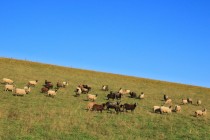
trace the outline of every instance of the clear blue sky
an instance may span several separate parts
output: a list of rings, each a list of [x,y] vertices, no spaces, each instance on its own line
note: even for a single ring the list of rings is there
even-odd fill
[[[206,0],[64,0],[6,0],[0,2],[0,56],[5,57],[29,60],[39,62],[92,70],[147,78],[202,86],[210,88],[210,1]]]

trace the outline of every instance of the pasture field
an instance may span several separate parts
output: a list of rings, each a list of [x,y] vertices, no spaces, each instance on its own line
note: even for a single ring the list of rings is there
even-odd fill
[[[210,108],[210,89],[201,87],[180,84],[148,79],[132,77],[92,71],[69,68],[51,65],[5,58],[0,58],[0,78],[9,78],[15,81],[16,87],[23,88],[29,80],[39,80],[37,86],[32,88],[32,92],[24,96],[13,96],[11,92],[4,92],[4,84],[0,84],[0,139],[22,139],[37,139],[41,140],[46,139],[55,140],[53,139],[86,140],[133,140],[131,139],[142,140],[146,139],[153,140],[166,139],[170,140],[183,139],[196,139],[209,140],[210,138]],[[101,91],[101,85],[109,85],[110,90],[114,91],[118,91],[121,86],[124,89],[129,89],[139,94],[144,91],[146,98],[142,100],[129,98],[128,95],[121,99],[121,103],[138,103],[137,107],[133,113],[129,112],[124,112],[117,114],[113,111],[112,113],[105,111],[101,113],[97,112],[87,112],[86,108],[87,102],[85,93],[79,97],[75,97],[74,91],[79,84],[87,84],[92,87],[91,94],[98,94],[97,103],[107,103],[106,96],[109,92]],[[182,109],[180,113],[163,114],[153,113],[152,109],[154,105],[159,105],[163,104],[163,94],[167,94],[173,101],[173,106],[181,103],[182,98],[190,97],[194,100],[193,104],[181,105]],[[55,98],[48,97],[39,92],[44,82],[44,80],[48,80],[56,84],[57,81],[69,81],[69,85],[65,88],[59,89]],[[194,117],[194,112],[199,109],[207,108],[207,115],[200,117]],[[199,98],[202,102],[202,106],[197,106],[195,103]]]

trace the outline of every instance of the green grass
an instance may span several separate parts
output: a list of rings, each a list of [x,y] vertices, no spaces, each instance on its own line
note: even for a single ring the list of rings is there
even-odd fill
[[[110,139],[108,140],[149,139],[210,139],[210,118],[208,114],[204,117],[194,117],[194,110],[206,108],[210,110],[210,89],[201,87],[185,85],[154,80],[104,73],[76,69],[30,62],[4,58],[0,58],[0,78],[10,78],[14,80],[17,87],[21,88],[30,80],[39,80],[38,86],[32,88],[32,92],[24,97],[12,96],[12,93],[3,91],[4,85],[0,85],[0,134],[0,139],[69,139],[76,140],[87,139],[94,140],[98,139],[103,140]],[[111,90],[116,91],[121,87],[127,89],[131,89],[139,94],[143,91],[145,94],[145,99],[141,100],[124,97],[121,102],[133,103],[137,102],[138,105],[134,113],[121,113],[119,114],[103,112],[104,113],[88,112],[85,109],[88,102],[83,100],[87,99],[85,94],[78,97],[74,97],[74,90],[78,84],[86,84],[91,85],[92,89],[91,93],[99,95],[96,102],[100,103],[104,103],[108,92],[103,92],[100,89],[103,84],[108,84]],[[202,106],[190,105],[182,105],[182,112],[162,115],[153,113],[151,108],[155,105],[162,105],[163,93],[169,95],[173,101],[173,105],[180,103],[182,98],[190,97],[195,101],[198,99],[202,100]],[[71,83],[67,88],[59,90],[55,98],[45,97],[40,91],[45,79],[56,83],[58,80],[63,81],[68,81]]]

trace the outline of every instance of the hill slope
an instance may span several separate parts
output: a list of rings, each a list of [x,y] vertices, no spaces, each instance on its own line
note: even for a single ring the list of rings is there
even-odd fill
[[[4,85],[0,85],[1,92],[0,103],[0,139],[114,139],[165,139],[206,139],[210,138],[210,118],[208,114],[204,117],[197,118],[193,116],[196,109],[210,108],[210,104],[209,100],[210,94],[210,89],[199,87],[159,81],[111,74],[82,70],[62,67],[44,64],[17,60],[12,59],[0,58],[0,78],[8,77],[14,80],[17,87],[21,88],[30,80],[39,80],[38,85],[32,89],[31,93],[23,97],[13,96],[11,92],[7,92],[3,91]],[[74,97],[74,90],[78,84],[86,84],[91,85],[92,89],[91,94],[98,94],[97,103],[107,103],[106,96],[109,92],[100,91],[102,84],[108,84],[111,91],[118,91],[120,87],[134,91],[139,94],[145,92],[145,100],[134,99],[127,97],[123,97],[121,103],[138,103],[137,107],[134,113],[127,112],[123,112],[119,114],[103,112],[104,113],[88,112],[85,109],[88,102],[84,94],[79,97]],[[159,105],[163,104],[163,93],[169,95],[173,100],[173,105],[180,104],[182,98],[190,97],[194,100],[194,105],[181,105],[182,109],[181,113],[173,113],[169,115],[165,114],[162,115],[152,112],[153,105]],[[45,79],[53,82],[54,84],[58,81],[69,81],[70,85],[64,89],[60,89],[56,97],[52,98],[44,96],[40,91]],[[196,106],[195,102],[198,99],[202,100],[202,106]]]

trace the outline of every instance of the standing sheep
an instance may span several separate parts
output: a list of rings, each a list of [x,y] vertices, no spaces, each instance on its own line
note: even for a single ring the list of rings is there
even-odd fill
[[[8,84],[13,84],[15,82],[12,80],[7,78],[3,78],[3,83]]]
[[[38,80],[34,80],[36,81],[30,81],[28,82],[28,86],[36,86],[38,82]]]
[[[207,109],[202,110],[204,111],[200,110],[195,111],[195,117],[200,116],[205,116],[207,113]]]
[[[4,90],[5,91],[12,91],[12,93],[15,88],[15,86],[13,85],[6,84]]]
[[[56,91],[52,90],[48,90],[47,94],[48,93],[47,95],[54,98],[55,95],[56,97],[57,91],[59,89],[54,90]]]
[[[191,103],[192,105],[192,101],[193,102],[191,98],[187,98],[188,103]]]
[[[88,94],[87,95],[87,100],[90,100],[95,101],[97,98],[97,93],[96,95]]]
[[[201,105],[202,101],[201,103],[201,100],[197,100],[197,104],[198,106]]]
[[[174,111],[176,112],[180,112],[181,110],[181,106],[177,105],[175,105],[175,107]]]
[[[92,109],[94,104],[95,106],[96,102],[89,102],[87,105],[87,111],[93,110]]]
[[[189,102],[185,99],[182,99],[182,104],[187,104]]]
[[[24,89],[16,88],[14,93],[12,94],[18,96],[23,96],[27,94],[26,90]]]

